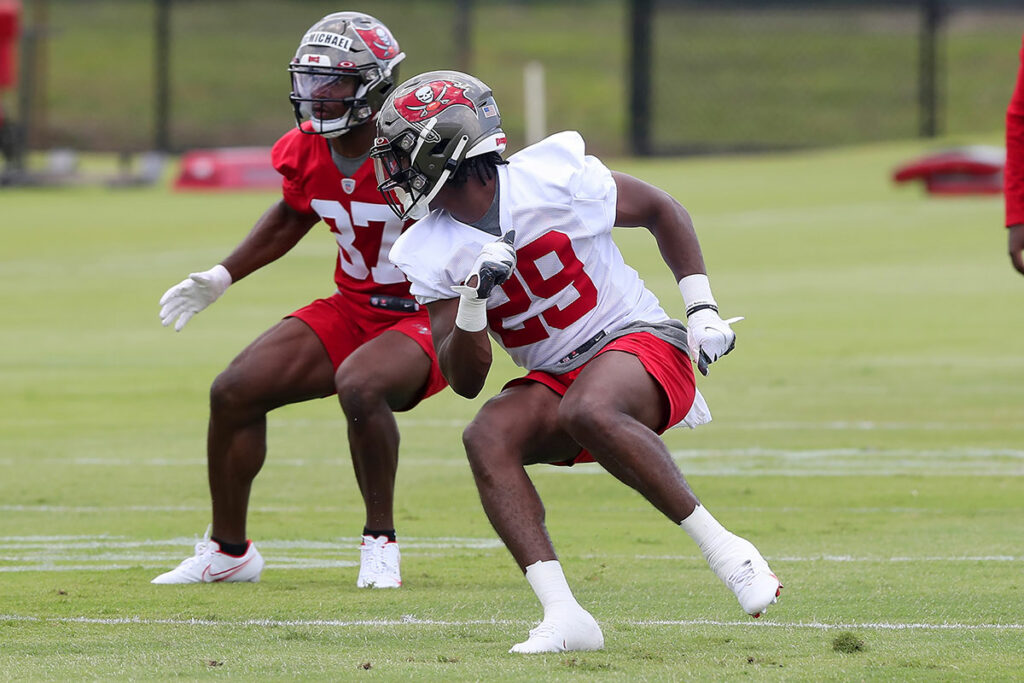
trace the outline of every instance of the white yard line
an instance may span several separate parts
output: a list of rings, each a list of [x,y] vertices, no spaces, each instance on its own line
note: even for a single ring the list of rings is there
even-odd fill
[[[1024,556],[1000,555],[954,556],[925,556],[859,557],[839,555],[797,556],[773,556],[765,557],[773,562],[809,563],[813,562],[858,563],[964,562],[1024,562]],[[699,559],[699,555],[638,555],[632,556],[609,554],[579,556],[583,559],[606,559],[610,557],[628,557],[639,560],[670,561],[690,561]]]
[[[152,540],[133,540],[123,536],[103,535],[55,535],[51,536],[0,536],[0,573],[25,572],[118,571],[136,568],[155,569],[172,565],[188,555],[197,538],[182,537]],[[266,557],[268,569],[295,570],[353,567],[357,565],[358,537],[329,540],[289,539],[268,539],[256,541]],[[772,562],[805,563],[1024,563],[1024,555],[994,554],[863,556],[822,554],[805,556],[769,556]],[[418,557],[432,557],[440,552],[500,550],[504,547],[498,538],[441,537],[402,537],[401,542],[403,552]],[[631,555],[620,553],[578,556],[584,560],[604,560],[612,557],[646,561],[691,562],[700,560],[698,555],[664,554]]]
[[[181,619],[147,619],[139,617],[105,618],[79,617],[40,617],[25,615],[0,614],[0,622],[73,623],[103,625],[164,625],[239,628],[252,627],[371,627],[438,626],[443,627],[485,625],[517,625],[529,622],[505,620],[447,620],[421,619],[408,615],[398,620],[285,620],[259,619],[237,620]],[[1008,623],[965,624],[961,623],[893,623],[883,622],[847,623],[747,621],[725,621],[701,619],[687,620],[623,620],[605,619],[604,623],[634,626],[703,626],[829,630],[839,629],[951,631],[1024,630],[1024,624]]]
[[[700,469],[702,473],[758,475],[772,474],[853,476],[906,473],[925,475],[999,475],[1024,476],[1024,450],[1012,448],[967,447],[957,448],[891,449],[825,448],[779,449],[751,447],[745,448],[672,449],[672,455],[683,466]],[[206,467],[206,460],[199,458],[133,458],[72,456],[67,458],[33,459],[36,465],[46,464],[87,467]],[[347,459],[330,457],[316,460],[277,457],[273,459],[273,466],[302,468],[315,465],[348,468],[352,465]],[[407,467],[468,467],[460,452],[453,450],[452,457],[410,457]],[[123,506],[127,511],[193,511],[196,506]],[[62,506],[9,505],[0,505],[0,511],[45,510],[63,511],[73,509]],[[592,473],[602,470],[598,466],[559,468],[554,471]],[[868,423],[843,423],[842,429],[866,429]],[[546,472],[546,468],[533,468],[530,472]]]
[[[123,536],[100,535],[64,536],[0,536],[0,552],[15,549],[38,551],[50,548],[61,551],[102,548],[146,548],[161,547],[188,548],[194,545],[199,539],[195,537],[181,537],[153,540],[130,540]],[[409,537],[401,536],[400,541],[402,549],[487,549],[504,547],[499,538],[441,537]],[[336,538],[330,541],[298,539],[257,539],[258,548],[311,550],[318,551],[357,551],[360,540],[358,536]]]
[[[70,536],[0,536],[0,573],[91,571],[119,571],[138,568],[151,569],[168,568],[188,556],[198,539],[185,537],[155,540],[131,540],[122,536],[100,535]],[[358,567],[359,536],[328,541],[319,540],[269,539],[256,542],[266,556],[268,569],[289,570]],[[402,537],[402,551],[421,557],[435,556],[439,551],[466,550],[474,551],[503,549],[502,541],[495,538],[429,537]]]

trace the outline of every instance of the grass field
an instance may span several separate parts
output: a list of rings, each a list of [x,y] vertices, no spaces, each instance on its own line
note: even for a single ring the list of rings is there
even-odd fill
[[[152,586],[147,581],[184,558],[209,521],[204,449],[208,383],[239,349],[283,314],[330,289],[334,242],[319,229],[282,262],[238,285],[179,334],[159,327],[157,299],[168,285],[223,258],[274,194],[174,194],[164,188],[114,191],[95,188],[0,190],[0,579],[0,679],[170,678],[504,680],[887,680],[1018,679],[1024,635],[1024,280],[1007,264],[1000,198],[932,198],[887,180],[892,167],[925,149],[908,143],[753,158],[610,163],[673,191],[694,215],[723,315],[744,315],[737,349],[700,382],[716,421],[695,431],[674,430],[664,437],[698,494],[723,523],[757,543],[787,586],[782,601],[756,622],[745,617],[684,534],[596,466],[533,469],[553,537],[576,594],[604,626],[604,652],[521,657],[506,652],[540,617],[534,597],[483,516],[461,449],[460,431],[478,406],[447,391],[400,418],[404,438],[396,520],[404,557],[402,590],[372,592],[354,588],[362,513],[336,402],[327,400],[281,409],[270,417],[270,455],[254,488],[249,530],[269,563],[259,585]],[[681,300],[648,234],[621,230],[621,247],[670,309],[681,313]],[[516,371],[504,360],[493,368],[486,395]]]

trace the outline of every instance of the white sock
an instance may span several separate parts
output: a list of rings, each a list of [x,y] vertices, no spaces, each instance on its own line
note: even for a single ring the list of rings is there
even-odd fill
[[[698,504],[690,515],[679,523],[681,527],[698,545],[705,557],[718,545],[732,536],[703,506]]]
[[[559,561],[553,560],[550,561],[539,561],[527,567],[525,575],[527,579],[541,603],[546,618],[551,610],[579,606],[568,585]]]

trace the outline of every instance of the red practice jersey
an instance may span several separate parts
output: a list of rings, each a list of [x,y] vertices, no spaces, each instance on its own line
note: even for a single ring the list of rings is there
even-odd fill
[[[1006,149],[1007,157],[1004,175],[1006,222],[1007,226],[1024,223],[1024,45],[1020,53],[1021,63],[1018,72],[1016,84],[1006,115]]]
[[[387,257],[393,243],[409,223],[399,220],[385,202],[378,190],[372,160],[368,158],[352,177],[344,177],[335,165],[326,139],[293,129],[280,138],[272,149],[272,161],[275,168],[283,177],[282,187],[284,201],[294,210],[304,213],[316,213],[330,228],[339,247],[335,271],[335,282],[341,294],[382,294],[409,298],[409,284],[402,272]]]

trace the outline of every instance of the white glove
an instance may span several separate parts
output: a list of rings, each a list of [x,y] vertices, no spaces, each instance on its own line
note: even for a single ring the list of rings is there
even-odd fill
[[[179,332],[193,316],[204,309],[220,297],[232,283],[232,277],[225,267],[218,265],[207,271],[190,274],[188,278],[166,291],[159,301],[161,306],[160,315],[162,325],[167,327],[177,318],[174,329]]]
[[[708,366],[730,352],[734,348],[736,336],[729,325],[744,319],[741,317],[736,317],[725,320],[721,319],[717,311],[711,308],[703,308],[694,312],[688,317],[687,326],[687,340],[691,355],[697,362],[699,371],[706,376],[708,372]]]
[[[461,295],[455,325],[461,329],[472,332],[480,331],[486,328],[486,303],[493,289],[506,281],[516,266],[516,255],[514,245],[515,230],[509,230],[501,239],[488,243],[483,246],[463,284],[452,288]]]

